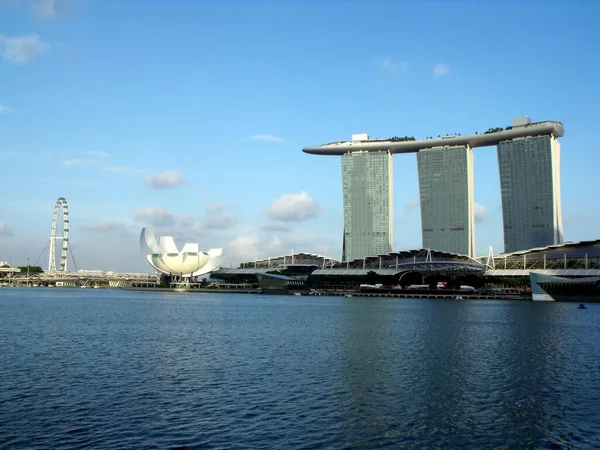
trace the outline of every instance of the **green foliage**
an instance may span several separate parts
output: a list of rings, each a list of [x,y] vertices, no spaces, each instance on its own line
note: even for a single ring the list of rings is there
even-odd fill
[[[490,128],[483,134],[488,134],[497,132],[504,131],[504,128],[498,127],[494,128]]]
[[[23,274],[27,273],[29,267],[29,273],[30,275],[35,274],[42,273],[44,272],[42,268],[40,266],[21,266],[17,268],[19,268]]]
[[[378,280],[379,276],[375,271],[368,271],[366,275],[367,280],[372,283]]]
[[[492,284],[493,287],[516,287],[524,285],[530,285],[530,277],[489,277],[488,281]]]
[[[396,136],[389,138],[388,141],[395,142],[396,142],[415,141],[416,139],[412,136],[405,136],[401,137]]]

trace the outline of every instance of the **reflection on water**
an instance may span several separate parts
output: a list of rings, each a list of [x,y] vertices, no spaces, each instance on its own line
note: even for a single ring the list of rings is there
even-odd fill
[[[0,301],[0,447],[169,447],[283,448],[564,447],[599,447],[600,304],[580,312],[574,305],[524,302],[298,297],[210,294],[155,294],[113,290],[1,289]]]

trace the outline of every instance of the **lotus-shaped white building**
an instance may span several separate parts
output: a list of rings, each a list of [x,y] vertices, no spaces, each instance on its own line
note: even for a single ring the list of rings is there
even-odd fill
[[[206,252],[201,252],[197,243],[186,243],[181,251],[177,249],[172,236],[160,236],[157,242],[153,231],[148,228],[143,228],[140,237],[140,247],[142,254],[154,269],[165,274],[177,275],[185,277],[193,277],[205,275],[219,268],[222,256],[222,248],[211,249]]]

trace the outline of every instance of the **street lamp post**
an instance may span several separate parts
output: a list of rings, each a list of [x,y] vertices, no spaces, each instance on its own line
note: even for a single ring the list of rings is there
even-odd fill
[[[30,268],[29,261],[29,257],[27,257],[27,285],[29,288],[29,272]]]

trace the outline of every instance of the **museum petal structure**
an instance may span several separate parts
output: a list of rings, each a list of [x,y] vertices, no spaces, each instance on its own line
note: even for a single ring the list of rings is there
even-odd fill
[[[177,275],[184,277],[196,277],[208,274],[219,268],[222,260],[222,248],[211,249],[207,251],[199,251],[199,245],[196,243],[186,243],[183,247],[181,251],[179,251],[172,236],[160,236],[157,241],[153,231],[149,228],[143,228],[140,235],[140,247],[142,254],[153,268],[164,274]]]

